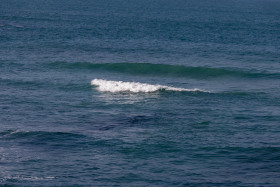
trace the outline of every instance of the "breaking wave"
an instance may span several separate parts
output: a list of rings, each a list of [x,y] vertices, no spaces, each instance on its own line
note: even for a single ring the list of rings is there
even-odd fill
[[[175,91],[181,91],[196,92],[198,91],[203,92],[207,92],[207,91],[195,88],[193,89],[189,89],[173,87],[161,85],[154,85],[145,83],[133,82],[114,81],[110,81],[101,79],[94,79],[91,81],[91,85],[96,86],[99,91],[104,92],[131,92],[135,93],[144,92],[144,93],[160,91],[160,90]]]

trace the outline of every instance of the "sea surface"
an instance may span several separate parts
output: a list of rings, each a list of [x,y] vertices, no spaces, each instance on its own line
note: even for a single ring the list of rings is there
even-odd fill
[[[280,0],[0,0],[0,186],[172,186],[280,186]]]

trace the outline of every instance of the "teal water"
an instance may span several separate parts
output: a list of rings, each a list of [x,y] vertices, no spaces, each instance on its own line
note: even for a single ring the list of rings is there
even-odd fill
[[[5,186],[280,186],[280,179],[280,53],[280,1],[276,0],[152,0],[106,0],[82,1],[2,0],[0,4],[0,185]]]

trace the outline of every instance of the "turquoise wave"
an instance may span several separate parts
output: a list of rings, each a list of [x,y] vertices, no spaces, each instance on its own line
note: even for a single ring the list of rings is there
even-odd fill
[[[202,79],[216,78],[225,77],[252,78],[275,78],[280,79],[280,74],[278,73],[256,72],[246,71],[235,69],[216,68],[208,67],[197,67],[178,65],[159,64],[143,63],[111,63],[97,64],[85,62],[65,63],[67,62],[56,62],[49,64],[53,67],[57,68],[80,69],[85,69],[99,71],[105,71],[121,73],[138,75],[159,76],[163,76],[184,77]]]

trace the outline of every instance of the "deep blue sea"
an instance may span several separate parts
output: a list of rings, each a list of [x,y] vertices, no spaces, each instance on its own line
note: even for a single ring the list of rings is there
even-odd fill
[[[0,0],[0,186],[167,186],[247,186],[280,186],[280,0]]]

